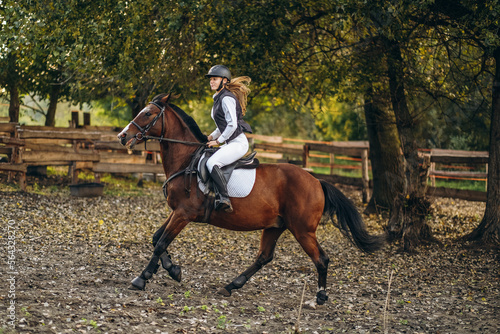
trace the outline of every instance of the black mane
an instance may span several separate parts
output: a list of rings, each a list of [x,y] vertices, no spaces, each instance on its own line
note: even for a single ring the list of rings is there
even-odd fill
[[[167,103],[174,111],[184,122],[197,139],[203,143],[209,142],[207,136],[201,131],[195,120],[180,108],[173,104]],[[159,94],[153,98],[153,102],[157,103],[163,106],[166,106],[161,100],[168,94]]]
[[[188,127],[198,140],[202,142],[202,143],[206,143],[208,140],[207,136],[202,132],[197,124],[194,119],[177,106],[172,104],[168,105],[178,114]]]

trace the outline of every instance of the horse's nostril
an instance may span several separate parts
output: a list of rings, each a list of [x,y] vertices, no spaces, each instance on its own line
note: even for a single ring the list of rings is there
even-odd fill
[[[122,145],[125,145],[126,144],[126,140],[127,134],[123,132],[119,134],[118,133],[117,137],[119,141]]]

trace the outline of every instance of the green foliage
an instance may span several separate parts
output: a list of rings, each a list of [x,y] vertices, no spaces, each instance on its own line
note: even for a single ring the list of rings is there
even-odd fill
[[[227,317],[224,315],[222,315],[218,317],[217,322],[217,328],[220,329],[225,329],[227,324]]]
[[[436,179],[435,187],[440,187],[456,189],[469,190],[480,191],[485,192],[486,190],[485,182],[483,181],[461,180],[454,180]],[[427,184],[430,185],[430,179]]]
[[[437,2],[340,0],[335,2],[321,0],[299,1],[270,0],[247,2],[224,0],[215,2],[206,0],[173,2],[135,1],[93,2],[35,0],[22,2],[6,0],[0,4],[0,13],[3,23],[0,30],[0,94],[7,97],[10,87],[17,87],[21,94],[36,94],[43,100],[57,101],[65,98],[77,103],[92,102],[96,115],[108,124],[120,126],[128,121],[157,93],[175,91],[183,95],[178,103],[192,113],[204,131],[214,130],[210,115],[211,95],[204,74],[213,64],[222,63],[230,67],[234,76],[249,75],[253,80],[247,119],[257,133],[316,139],[365,139],[366,135],[359,101],[372,87],[388,111],[391,107],[387,68],[388,43],[397,44],[402,51],[402,78],[417,132],[422,146],[448,147],[459,144],[474,149],[485,149],[489,143],[487,133],[491,94],[492,52],[499,44],[499,1],[489,0],[478,6],[472,0],[456,5],[448,0]],[[463,132],[470,134],[460,142],[456,139]],[[40,106],[39,111],[46,113],[49,106]]]
[[[193,310],[193,308],[188,306],[184,306],[181,312],[180,311],[180,315],[183,315]]]
[[[122,127],[126,126],[132,118],[132,114],[130,108],[123,99],[111,96],[106,97],[92,102],[93,114],[97,124],[103,124]]]
[[[316,127],[314,123],[314,119],[308,109],[300,105],[299,101],[294,100],[286,101],[281,98],[268,98],[266,97],[254,102],[248,112],[246,117],[256,133],[267,135],[280,135],[285,137],[298,138],[304,138],[317,139]],[[295,108],[292,112],[290,108]]]
[[[366,140],[366,127],[364,119],[357,111],[362,110],[362,109],[353,104],[339,102],[335,99],[327,99],[320,105],[320,111],[315,114],[316,125],[319,131],[322,135],[323,140],[347,141],[352,140]]]
[[[82,317],[81,322],[86,325],[90,325],[94,329],[98,329],[99,325],[95,320],[88,320],[84,318],[83,319]]]

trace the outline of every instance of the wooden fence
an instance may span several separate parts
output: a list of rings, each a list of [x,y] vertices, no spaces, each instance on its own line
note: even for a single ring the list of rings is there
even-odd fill
[[[58,128],[54,127],[20,126],[14,123],[0,123],[0,154],[6,155],[8,161],[0,164],[0,171],[9,172],[9,179],[13,178],[13,173],[17,173],[21,189],[26,189],[26,175],[30,169],[40,166],[68,166],[68,172],[72,175],[73,183],[77,183],[80,170],[90,170],[95,173],[96,182],[100,182],[100,173],[148,173],[159,174],[163,173],[162,165],[158,163],[159,144],[155,142],[148,143],[146,152],[144,144],[138,145],[131,151],[119,144],[117,137],[118,132],[109,127]]]
[[[362,190],[363,202],[367,202],[369,195],[369,190],[372,186],[370,179],[369,143],[365,141],[337,142],[330,142],[306,141],[276,137],[257,136],[252,135],[253,148],[259,152],[258,156],[270,162],[288,162],[298,164],[311,171],[314,176],[325,179],[331,182],[359,186]],[[464,190],[442,187],[435,187],[436,178],[461,180],[484,181],[486,190],[487,182],[488,152],[466,151],[435,149],[423,150],[419,153],[430,156],[431,166],[429,173],[430,185],[427,191],[430,196],[458,198],[475,201],[486,201],[486,193],[481,191]],[[359,170],[361,175],[356,177],[350,176],[342,176],[334,174],[334,170]],[[313,172],[313,168],[323,168],[323,173]],[[484,166],[485,171],[476,172],[478,166]],[[330,173],[324,173],[325,167]],[[344,163],[336,163],[337,160]]]
[[[132,150],[125,149],[117,140],[117,131],[110,127],[85,126],[80,128],[43,127],[39,126],[20,126],[15,123],[0,123],[0,155],[7,156],[7,161],[0,164],[0,171],[8,172],[10,181],[16,173],[22,190],[26,188],[26,175],[29,170],[41,166],[68,166],[68,171],[72,176],[74,184],[78,181],[78,173],[82,170],[91,170],[99,183],[101,173],[143,173],[162,174],[163,170],[159,156],[159,144],[155,142],[148,142],[146,152],[144,144],[138,145]],[[258,151],[258,158],[266,162],[286,162],[300,165],[316,177],[327,179],[332,182],[359,186],[362,190],[364,203],[369,199],[370,178],[369,145],[367,141],[337,142],[326,142],[292,139],[274,136],[249,135],[252,149]],[[488,152],[477,152],[442,150],[433,149],[421,152],[430,155],[431,165],[429,176],[432,184],[428,191],[430,195],[459,198],[478,201],[486,201],[486,192],[460,190],[448,188],[434,188],[435,178],[450,178],[486,181],[487,173],[470,171],[470,166],[485,165],[487,172]],[[336,175],[333,170],[356,170],[359,176],[344,176]],[[443,170],[441,166],[463,168],[458,171]]]

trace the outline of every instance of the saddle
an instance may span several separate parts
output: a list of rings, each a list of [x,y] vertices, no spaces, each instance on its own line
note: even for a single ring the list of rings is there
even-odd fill
[[[214,208],[215,196],[214,186],[205,162],[219,149],[215,148],[200,147],[194,153],[190,163],[187,168],[176,173],[168,178],[163,185],[163,192],[165,197],[167,198],[167,185],[172,179],[184,174],[184,186],[187,197],[190,197],[193,174],[201,180],[209,191],[203,204],[205,211],[202,223],[208,223],[212,212]],[[221,169],[226,180],[228,183],[232,174],[235,169],[248,169],[257,168],[260,164],[259,160],[255,158],[256,152],[252,152],[231,164],[223,167]],[[201,191],[199,187],[197,187],[197,195],[198,197]]]
[[[259,160],[255,158],[256,153],[255,151],[250,153],[231,164],[223,167],[221,169],[227,182],[229,180],[232,174],[235,169],[251,169],[259,167]],[[207,184],[210,178],[210,173],[206,165],[207,161],[218,149],[208,148],[203,151],[204,155],[202,154],[200,157],[201,161],[199,163],[198,175],[203,183]]]
[[[203,183],[213,192],[214,189],[211,181],[210,174],[206,165],[206,162],[219,148],[210,148],[203,146],[195,151],[191,160],[187,168],[173,174],[164,182],[163,187],[164,196],[167,198],[166,185],[173,179],[184,174],[184,181],[186,194],[189,198],[191,190],[191,184],[193,175],[198,176]],[[260,163],[258,159],[254,158],[257,152],[252,152],[231,164],[223,167],[221,169],[227,182],[229,180],[232,174],[235,169],[253,169],[258,167]]]

